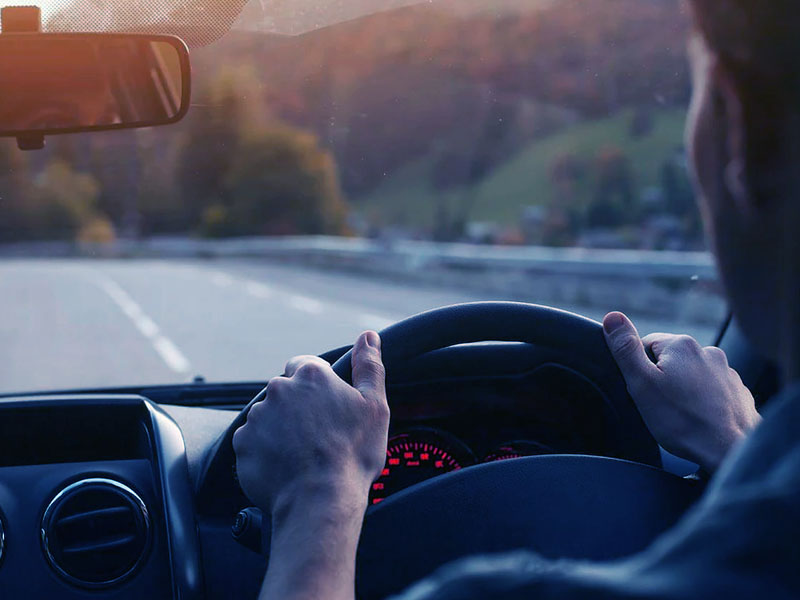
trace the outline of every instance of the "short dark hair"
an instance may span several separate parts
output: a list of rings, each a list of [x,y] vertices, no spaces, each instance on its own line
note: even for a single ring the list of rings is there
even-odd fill
[[[696,26],[711,50],[733,69],[759,75],[757,79],[763,79],[787,89],[800,90],[800,3],[796,0],[689,0]]]

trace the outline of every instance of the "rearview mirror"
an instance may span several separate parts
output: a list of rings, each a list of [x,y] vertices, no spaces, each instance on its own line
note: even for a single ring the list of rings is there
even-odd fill
[[[17,137],[22,148],[26,141],[34,146],[44,135],[164,125],[180,120],[188,111],[190,96],[190,67],[187,47],[179,38],[167,35],[78,33],[74,34],[0,33],[0,135]]]

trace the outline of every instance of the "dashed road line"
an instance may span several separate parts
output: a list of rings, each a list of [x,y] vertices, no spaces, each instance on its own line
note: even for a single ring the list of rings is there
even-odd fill
[[[368,329],[381,330],[395,323],[395,321],[379,315],[368,313],[360,313],[358,317],[358,322],[360,326]]]
[[[232,277],[224,273],[220,272],[214,272],[211,278],[211,282],[218,286],[225,287],[231,285],[234,281]]]
[[[188,373],[191,365],[187,359],[174,343],[168,338],[162,335],[157,335],[152,340],[153,346],[168,366],[174,371],[178,373]]]
[[[133,323],[136,328],[149,340],[155,350],[170,369],[177,373],[186,374],[190,369],[190,364],[188,360],[173,342],[161,333],[158,326],[141,308],[126,291],[119,286],[116,282],[108,278],[102,277],[98,279],[99,285]]]
[[[256,281],[250,280],[245,281],[245,288],[247,292],[253,296],[257,297],[262,299],[271,297],[273,294],[272,289],[268,286],[262,283]]]
[[[321,302],[303,295],[296,294],[292,294],[288,296],[289,305],[298,310],[312,314],[320,314],[324,311],[324,306]]]
[[[329,301],[323,302],[302,294],[295,293],[288,289],[265,284],[253,279],[241,279],[218,270],[211,270],[210,275],[210,281],[221,287],[227,287],[238,281],[243,284],[246,292],[253,297],[260,299],[272,298],[277,295],[292,308],[312,315],[321,315],[328,309],[340,310],[346,312],[355,313],[355,320],[362,328],[381,330],[397,321],[394,319],[367,311],[354,310],[352,306],[337,302]]]

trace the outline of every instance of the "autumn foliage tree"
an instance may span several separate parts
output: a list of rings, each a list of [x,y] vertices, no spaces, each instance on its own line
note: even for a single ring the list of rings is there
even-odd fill
[[[102,226],[106,240],[114,235],[110,222],[97,209],[99,187],[97,181],[90,174],[78,172],[63,159],[56,158],[49,162],[31,185],[7,189],[6,201],[2,208],[2,227],[0,237],[3,241],[71,239],[79,238],[85,227],[90,226],[97,232]]]
[[[314,135],[283,126],[273,126],[250,134],[240,141],[233,153],[231,165],[222,182],[221,201],[207,208],[203,220],[203,232],[210,235],[257,235],[342,233],[346,209],[339,187],[335,164],[331,154],[320,147]]]
[[[605,147],[596,157],[594,166],[596,179],[594,197],[587,214],[587,223],[589,227],[613,227],[634,221],[636,217],[634,211],[633,181],[629,159],[622,151],[613,147]]]

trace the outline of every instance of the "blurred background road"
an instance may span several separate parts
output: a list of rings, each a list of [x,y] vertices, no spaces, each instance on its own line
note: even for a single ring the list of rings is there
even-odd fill
[[[199,375],[209,381],[264,380],[280,373],[287,359],[296,354],[318,353],[352,342],[363,329],[380,329],[397,320],[428,309],[459,302],[508,299],[378,280],[340,273],[276,265],[242,259],[218,260],[157,260],[23,259],[0,261],[0,388],[3,392],[65,388],[186,382]],[[676,325],[633,315],[642,334],[656,330],[673,330]],[[694,325],[689,332],[706,344],[712,340],[715,327]],[[603,311],[561,306],[600,319]]]

